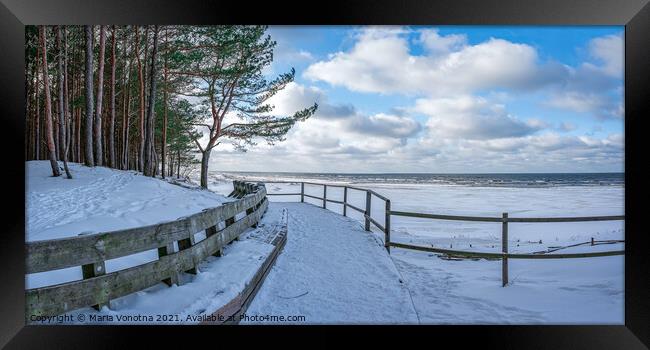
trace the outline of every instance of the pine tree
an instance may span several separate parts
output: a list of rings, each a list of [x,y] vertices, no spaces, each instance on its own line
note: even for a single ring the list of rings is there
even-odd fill
[[[201,107],[211,116],[211,121],[195,124],[208,132],[208,142],[202,146],[197,138],[193,139],[201,154],[201,167],[200,182],[202,187],[207,188],[207,176],[211,152],[220,142],[220,138],[226,138],[242,151],[246,146],[254,145],[255,139],[262,138],[271,144],[282,139],[296,122],[305,120],[315,113],[317,105],[295,112],[289,116],[276,116],[272,114],[273,106],[266,101],[294,80],[295,70],[283,74],[274,80],[268,81],[263,77],[262,70],[272,62],[275,43],[269,36],[265,36],[267,26],[200,26],[187,28],[181,37],[183,42],[191,44],[179,49],[178,54],[174,56],[177,61],[186,62],[182,70],[173,71],[174,74],[193,78],[184,93],[201,99]],[[241,122],[223,125],[224,119],[228,113],[234,114]]]

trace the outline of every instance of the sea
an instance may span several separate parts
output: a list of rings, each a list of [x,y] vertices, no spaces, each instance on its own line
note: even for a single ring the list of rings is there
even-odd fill
[[[299,173],[277,172],[218,172],[225,177],[244,178],[254,180],[310,181],[361,184],[373,183],[378,184],[428,184],[451,185],[481,187],[514,187],[519,188],[542,187],[575,186],[624,186],[625,178],[624,173],[508,173],[462,174],[405,173]]]

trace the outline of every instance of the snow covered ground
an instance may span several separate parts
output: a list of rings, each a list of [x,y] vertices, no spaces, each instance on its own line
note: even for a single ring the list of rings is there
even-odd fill
[[[159,180],[145,177],[135,172],[114,170],[101,167],[90,168],[77,164],[69,164],[74,178],[70,180],[62,177],[54,178],[50,176],[49,162],[43,161],[27,161],[26,194],[27,227],[26,240],[43,240],[126,228],[173,220],[231,200],[213,192],[173,185]],[[72,321],[65,323],[90,324],[195,324],[201,321],[200,315],[209,315],[233,299],[253,277],[273,248],[265,236],[267,226],[276,224],[273,217],[265,217],[257,229],[249,229],[240,236],[240,240],[226,246],[222,257],[209,257],[198,266],[196,275],[182,273],[183,285],[168,286],[163,283],[111,301],[111,307],[97,311],[89,307],[69,312]],[[81,267],[74,267],[58,270],[26,275],[26,288],[33,288],[81,279]],[[153,250],[106,261],[107,273],[145,263],[157,259],[157,252]],[[194,235],[198,241],[206,238],[204,233]],[[81,313],[85,318],[81,322]]]
[[[342,206],[328,203],[328,210],[321,209],[322,201],[305,198],[311,204],[282,202],[300,200],[296,197],[270,197],[269,211],[261,223],[269,224],[277,220],[283,208],[289,208],[289,227],[287,244],[247,312],[247,316],[304,316],[298,323],[554,324],[624,324],[624,256],[577,259],[545,260],[510,260],[510,286],[501,288],[500,261],[476,260],[453,261],[440,259],[437,255],[394,248],[389,256],[383,248],[383,233],[363,231],[361,216],[350,210],[348,218],[339,215]],[[48,162],[28,162],[26,184],[27,241],[57,238],[144,225],[175,219],[227,201],[225,197],[211,192],[177,186],[129,172],[70,164],[75,180],[49,177]],[[501,212],[509,212],[510,217],[616,215],[623,213],[623,186],[563,186],[547,188],[505,188],[426,184],[354,184],[359,187],[371,188],[391,199],[393,210],[500,217]],[[197,275],[183,275],[187,284],[169,288],[162,284],[113,301],[110,309],[98,311],[88,308],[74,312],[104,316],[100,323],[126,323],[117,317],[134,316],[127,323],[198,323],[196,316],[210,313],[231,299],[262,263],[272,248],[260,235],[261,231],[250,229],[242,238],[228,247],[224,257],[208,259],[199,266]],[[500,251],[500,224],[427,220],[392,217],[392,241],[465,250]],[[624,239],[623,221],[585,223],[510,224],[510,246],[511,252],[532,252],[584,242],[589,240]],[[76,268],[26,275],[27,289],[80,279],[81,268]],[[107,271],[111,272],[157,259],[155,250],[107,261]],[[232,190],[231,177],[211,176],[210,188],[225,195]],[[563,248],[560,253],[625,249],[619,244]],[[268,193],[299,192],[301,186],[294,184],[267,184]],[[350,190],[349,201],[360,208],[364,206],[365,194]],[[372,216],[383,222],[383,202],[374,199]],[[152,315],[177,314],[172,320],[135,319],[136,315]],[[342,190],[328,187],[328,198],[342,200]],[[307,186],[306,193],[321,196],[323,187]]]
[[[74,179],[68,179],[64,176],[51,177],[51,169],[48,161],[28,161],[26,167],[26,240],[31,241],[60,238],[147,225],[172,220],[198,212],[205,208],[218,206],[229,199],[209,191],[193,190],[145,177],[133,171],[123,171],[101,167],[90,168],[76,163],[68,163]]]
[[[289,215],[287,241],[286,245],[257,295],[248,309],[246,315],[260,318],[266,316],[304,316],[304,320],[289,323],[328,324],[418,323],[409,294],[393,262],[374,235],[363,230],[360,224],[354,220],[312,205],[299,203],[271,203],[268,215],[277,215],[284,208],[288,208]],[[261,322],[247,321],[241,323],[274,323],[262,320]]]
[[[26,165],[26,241],[46,240],[136,227],[170,221],[199,212],[206,208],[218,206],[230,199],[215,193],[198,189],[189,189],[140,175],[133,171],[123,171],[100,167],[89,168],[77,163],[68,163],[74,179],[52,177],[49,161],[28,161]],[[34,288],[82,279],[80,266],[26,275],[26,288]],[[152,261],[158,258],[156,249],[106,261],[106,272],[112,272]]]
[[[411,294],[421,323],[448,324],[624,324],[624,256],[617,256],[579,259],[533,260],[510,259],[509,263],[510,285],[505,288],[501,287],[501,262],[484,260],[453,261],[440,259],[435,254],[392,248],[391,256]],[[357,187],[371,188],[392,200],[392,210],[438,213],[454,215],[499,216],[506,211],[512,217],[535,217],[620,215],[624,213],[624,188],[620,186],[563,186],[547,188],[519,188],[473,187],[449,185],[356,183]],[[392,241],[464,250],[485,251],[500,251],[501,224],[446,221],[392,217]],[[608,222],[509,224],[509,247],[511,252],[529,253],[588,241],[593,237],[597,240],[624,240],[624,224],[621,220]],[[323,297],[321,303],[281,302],[264,308],[255,303],[257,312],[291,313],[300,310],[331,310],[330,303]],[[624,249],[624,243],[591,246],[587,245],[558,250],[563,253],[587,252]],[[300,193],[300,184],[295,182],[291,184],[267,184],[268,193]],[[323,232],[345,236],[358,229],[358,225],[322,225]],[[335,323],[354,322],[359,319],[339,314],[339,319],[329,315],[315,316],[317,320],[328,320]],[[348,195],[352,203],[359,207],[365,207],[365,194],[351,190]],[[226,193],[232,189],[223,177],[214,177],[211,186]],[[383,202],[373,198],[372,209],[373,216],[383,223]],[[327,192],[328,198],[342,200],[342,190],[330,187]],[[322,197],[322,187],[307,185],[305,192]],[[275,196],[270,201],[300,201],[298,196]],[[338,213],[342,213],[340,205],[328,203],[328,208]],[[348,209],[349,216],[360,222],[362,216]],[[289,255],[299,253],[297,249],[287,251],[282,259],[289,260]],[[306,202],[321,206],[323,201],[306,198]],[[301,221],[318,223],[313,214]],[[300,212],[293,209],[293,221],[300,222],[296,217]],[[378,241],[383,240],[383,233],[374,232]],[[293,208],[301,204],[276,203]],[[297,290],[292,294],[287,290],[285,294],[297,295],[305,291]],[[337,291],[331,290],[332,298],[338,298]],[[271,293],[264,285],[260,293]],[[412,322],[404,318],[403,323]]]

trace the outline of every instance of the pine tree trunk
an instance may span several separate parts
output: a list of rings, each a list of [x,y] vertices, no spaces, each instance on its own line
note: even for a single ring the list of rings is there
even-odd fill
[[[169,177],[173,177],[174,163],[174,158],[172,153],[170,156],[169,162],[169,166],[168,175]]]
[[[33,150],[34,158],[32,159],[39,160],[40,158],[40,145],[41,141],[40,136],[40,98],[39,94],[40,90],[40,72],[38,69],[36,73],[35,92],[35,111],[33,127],[34,129],[34,143],[33,141],[34,152]],[[37,61],[41,54],[40,45],[37,51]]]
[[[156,95],[156,66],[155,62],[157,57],[158,35],[158,26],[154,26],[153,46],[150,65],[151,69],[149,76],[150,80],[149,87],[149,92],[148,107],[146,119],[145,158],[144,156],[145,162],[144,174],[147,176],[154,176],[155,171],[154,170],[155,165],[154,158],[154,126],[155,128],[154,114]]]
[[[66,116],[65,109],[65,80],[66,73],[64,70],[64,55],[61,37],[61,27],[59,24],[56,28],[56,34],[57,46],[59,53],[58,57],[59,85],[59,139],[60,145],[59,147],[61,159],[63,160],[66,176],[70,179],[72,178],[67,163],[67,159],[68,143],[66,135],[66,124],[65,120]]]
[[[111,61],[111,78],[110,85],[111,89],[110,96],[110,109],[109,132],[108,138],[109,158],[109,166],[116,168],[115,157],[115,142],[114,138],[115,126],[115,85],[116,63],[116,27],[117,26],[113,25],[112,30],[112,38]]]
[[[45,26],[39,26],[42,58],[42,65],[43,79],[45,98],[45,118],[46,126],[47,148],[53,175],[55,177],[60,176],[60,173],[56,157],[53,130],[53,126],[51,104],[51,97],[49,87],[49,82],[47,58],[47,51]]]
[[[68,50],[67,29],[64,25],[62,34],[63,36],[63,43],[64,59],[63,63],[64,81],[64,114],[67,119],[66,126],[66,141],[64,153],[64,168],[69,178],[71,178],[71,175],[67,165],[67,162],[71,145],[73,127],[72,126],[72,120],[73,120],[70,109],[70,99],[68,67]]]
[[[145,132],[144,128],[145,112],[144,89],[144,83],[142,63],[140,59],[139,50],[139,37],[138,28],[136,25],[136,53],[138,73],[139,87],[139,117],[140,115],[139,124],[140,140],[138,156],[138,170],[143,172],[144,168],[144,159],[143,154],[145,146]]]
[[[180,174],[181,160],[180,150],[178,150],[177,153],[177,174],[177,178],[180,178]],[[207,180],[206,181],[207,183]]]
[[[168,53],[169,48],[167,46],[169,45],[168,32],[168,28],[165,31],[165,50],[166,48],[164,63],[164,79],[163,102],[163,124],[161,146],[161,173],[163,180],[165,177],[165,169],[167,141],[168,115],[168,110],[167,106],[168,100],[168,69],[167,65],[168,61]]]
[[[93,154],[93,119],[94,115],[93,110],[94,107],[93,98],[93,26],[87,24],[85,27],[86,51],[86,58],[85,62],[86,66],[85,77],[86,116],[85,121],[85,164],[88,166],[94,166],[95,164]]]
[[[31,80],[28,73],[30,68],[26,68],[25,73],[25,111],[24,109],[26,125],[24,137],[25,137],[25,151],[24,155],[26,161],[30,159],[29,149],[30,151],[31,131],[31,121],[30,123],[31,116],[30,112],[31,106],[31,92],[30,90]]]
[[[102,127],[102,114],[103,92],[104,60],[105,62],[105,28],[102,24],[100,27],[100,40],[98,64],[98,79],[96,108],[95,127],[95,148],[96,156],[95,163],[100,166],[103,165],[103,147],[102,142],[103,138]]]
[[[200,180],[200,184],[202,188],[208,188],[208,167],[211,150],[208,147],[203,153],[202,151],[201,167]]]
[[[126,170],[129,169],[129,117],[130,95],[129,73],[131,68],[127,58],[127,41],[128,33],[125,29],[123,44],[124,49],[123,58],[124,62],[123,81],[123,107],[122,130],[122,169]]]

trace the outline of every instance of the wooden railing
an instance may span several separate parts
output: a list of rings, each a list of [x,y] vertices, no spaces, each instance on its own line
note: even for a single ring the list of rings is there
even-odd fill
[[[196,273],[196,266],[209,255],[221,256],[223,247],[235,239],[249,227],[256,226],[268,207],[265,185],[235,181],[232,197],[240,199],[176,220],[148,226],[82,236],[26,243],[26,273],[35,273],[77,266],[81,266],[83,279],[56,285],[26,290],[26,315],[29,323],[30,316],[57,315],[79,308],[91,306],[98,308],[109,303],[113,299],[145,289],[163,281],[169,285],[182,283],[178,275],[182,272]],[[105,261],[153,249],[158,249],[158,259],[141,265],[109,273],[105,272]],[[196,243],[193,235],[205,230],[206,238]],[[246,213],[237,220],[237,215]]]
[[[564,222],[611,221],[625,220],[625,215],[609,216],[572,217],[522,218],[510,218],[506,212],[500,217],[466,216],[446,215],[398,211],[391,210],[391,200],[372,190],[344,185],[309,182],[268,181],[264,183],[300,183],[301,189],[300,193],[268,193],[269,196],[300,196],[303,203],[305,197],[322,200],[322,207],[327,208],[326,203],[331,202],[343,205],[343,215],[347,217],[347,207],[362,213],[365,220],[365,230],[370,232],[370,224],[376,226],[384,235],[384,246],[390,254],[390,247],[445,254],[456,257],[502,259],[502,285],[506,286],[508,282],[508,259],[554,259],[599,257],[625,254],[625,250],[584,253],[558,254],[516,254],[508,252],[508,223],[541,223]],[[485,222],[502,222],[501,235],[501,253],[481,252],[475,252],[429,247],[400,243],[391,241],[391,216],[397,216],[441,220]],[[385,214],[383,225],[371,216],[372,195],[384,201]],[[366,192],[366,200],[365,209],[359,208],[347,202],[349,189]],[[344,188],[343,201],[327,199],[327,187]],[[323,197],[305,194],[305,185],[323,186]],[[592,239],[591,245],[601,243]],[[624,243],[624,239],[616,242]]]

